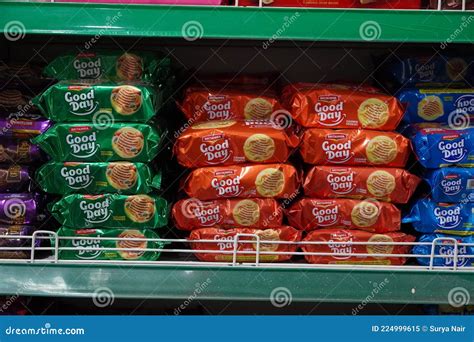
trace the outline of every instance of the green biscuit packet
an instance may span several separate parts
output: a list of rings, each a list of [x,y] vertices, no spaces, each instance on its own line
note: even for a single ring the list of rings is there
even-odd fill
[[[160,237],[152,230],[142,229],[80,229],[76,230],[64,227],[62,227],[57,232],[59,240],[59,259],[78,260],[123,260],[146,261],[153,261],[159,258],[161,252],[155,251],[141,251],[136,249],[162,249],[166,243],[159,241],[148,241],[148,239],[159,239]],[[78,239],[64,239],[64,237],[74,237]],[[75,249],[67,250],[61,250],[66,247]],[[112,238],[109,240],[102,240],[98,238]],[[99,248],[103,248],[107,250],[96,250]],[[118,248],[123,250],[109,250]],[[56,240],[52,240],[53,246]]]
[[[41,135],[38,136],[32,141],[56,161],[115,161],[122,160],[138,162],[149,162],[157,155],[160,144],[161,137],[157,130],[147,124],[127,123],[115,123],[104,126],[96,124],[57,124]]]
[[[117,194],[91,195],[72,194],[64,197],[53,205],[50,211],[55,218],[64,226],[76,228],[90,227],[111,228],[157,228],[165,226],[168,222],[169,207],[167,201],[160,197],[153,195],[123,195]]]
[[[143,81],[152,82],[165,79],[170,74],[170,59],[166,57],[159,57],[152,53],[140,52],[106,51],[98,50],[94,52],[78,53],[72,52],[57,57],[44,68],[43,74],[47,77],[59,80],[82,79],[100,79],[114,81]]]
[[[33,103],[42,111],[45,116],[54,121],[61,122],[92,122],[96,124],[106,125],[116,122],[147,122],[155,115],[162,103],[162,91],[157,92],[155,88],[150,85],[139,83],[112,83],[100,81],[63,81],[53,85],[41,94],[33,99]]]
[[[151,192],[153,188],[159,188],[161,184],[161,175],[159,172],[153,179],[149,167],[145,164],[141,163],[121,162],[102,162],[98,163],[80,162],[50,162],[41,166],[36,173],[36,179],[43,191],[56,194],[82,193],[89,194],[115,193],[128,194],[147,193]]]

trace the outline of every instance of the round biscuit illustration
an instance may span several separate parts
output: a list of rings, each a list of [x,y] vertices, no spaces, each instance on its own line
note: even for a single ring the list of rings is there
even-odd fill
[[[142,59],[138,56],[134,54],[130,53],[125,53],[117,59],[116,68],[116,73],[119,79],[131,81],[132,80],[139,80],[143,73],[142,63]]]
[[[380,214],[380,211],[378,206],[372,202],[368,201],[362,201],[355,206],[352,210],[351,215],[351,219],[354,224],[359,227],[369,227],[374,225],[377,221]]]
[[[464,79],[468,66],[464,59],[460,58],[452,58],[447,61],[446,66],[446,72],[449,78],[454,81],[461,81]]]
[[[372,245],[367,245],[366,249],[368,254],[391,254],[393,250],[394,246],[392,245],[384,245],[370,244]],[[393,243],[393,239],[389,236],[381,234],[375,234],[367,241],[370,243],[379,243],[377,242],[386,243]],[[374,256],[373,258],[379,259],[383,259],[387,257],[385,256]]]
[[[223,120],[221,121],[212,121],[195,124],[190,128],[197,130],[204,129],[208,129],[217,128],[215,129],[229,127],[233,126],[237,122],[233,120]]]
[[[144,145],[144,138],[142,133],[138,130],[132,127],[124,127],[117,130],[114,134],[112,141],[112,147],[116,154],[122,158],[126,159],[130,159],[138,156],[142,152]]]
[[[237,203],[233,209],[232,214],[234,219],[239,225],[246,226],[250,226],[255,225],[258,221],[260,217],[260,212],[259,207],[257,203],[251,200],[245,199],[247,200],[242,200]]]
[[[421,100],[418,104],[418,116],[422,118],[427,121],[433,121],[440,117],[444,115],[443,102],[438,96],[433,95],[431,96],[427,96]]]
[[[385,164],[389,163],[395,159],[397,155],[398,151],[398,147],[395,141],[389,137],[380,135],[382,136],[377,136],[368,142],[366,149],[366,154],[367,158],[371,163],[376,164]]]
[[[250,100],[249,100],[245,106],[244,111],[245,120],[246,119],[258,120],[269,119],[272,113],[273,109],[272,104],[268,101],[262,98],[255,98]]]
[[[280,236],[278,232],[278,231],[271,229],[265,229],[267,230],[263,230],[257,231],[255,234],[260,237],[260,241],[278,241],[280,240]],[[269,242],[260,243],[260,251],[269,251],[273,252],[277,250],[279,246],[280,245]],[[257,246],[256,242],[253,246],[254,250],[258,249],[257,248]]]
[[[142,104],[142,97],[141,90],[135,86],[124,85],[113,88],[110,101],[113,108],[117,113],[124,115],[130,115],[136,113],[140,108]]]
[[[261,162],[266,161],[274,155],[275,151],[275,144],[272,138],[264,134],[254,134],[246,139],[243,147],[244,153],[246,157],[249,161],[256,162]]]
[[[389,117],[389,109],[387,104],[381,100],[376,98],[371,98],[366,100],[359,106],[358,113],[358,118],[363,127],[368,128],[378,128],[384,125],[388,121]]]
[[[368,190],[370,194],[371,194],[375,197],[385,197],[389,195],[394,191],[396,183],[395,177],[386,171],[382,170],[378,170],[371,173],[367,179],[366,184]]]
[[[274,197],[278,195],[283,191],[285,184],[285,178],[283,172],[275,168],[268,168],[261,171],[257,176],[255,182],[256,189],[258,194],[264,197]]]
[[[154,199],[149,196],[145,195],[132,195],[127,198],[124,205],[124,210],[127,216],[130,220],[134,222],[143,223],[147,222],[152,219],[155,214],[155,203]]]
[[[125,190],[129,189],[135,185],[137,181],[137,170],[135,165],[131,163],[125,162],[112,162],[107,166],[106,173],[106,177],[109,184],[114,188],[118,190]]]
[[[116,248],[141,249],[145,249],[147,246],[147,241],[122,240],[116,240]],[[131,250],[120,250],[118,252],[121,257],[126,260],[132,260],[137,259],[145,253],[145,251]],[[117,238],[124,239],[145,239],[145,237],[140,231],[136,230],[124,230]]]

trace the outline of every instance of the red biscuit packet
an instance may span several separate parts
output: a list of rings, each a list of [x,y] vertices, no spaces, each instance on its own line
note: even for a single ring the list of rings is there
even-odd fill
[[[334,228],[357,229],[377,233],[385,233],[400,230],[401,224],[401,215],[400,211],[397,207],[390,203],[373,200],[333,199],[317,199],[303,198],[290,207],[286,212],[289,224],[295,228],[308,231],[325,228]]]

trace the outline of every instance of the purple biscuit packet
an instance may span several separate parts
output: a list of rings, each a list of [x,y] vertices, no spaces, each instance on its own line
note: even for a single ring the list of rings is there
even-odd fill
[[[25,138],[32,137],[39,135],[45,132],[51,125],[51,121],[45,118],[38,114],[30,114],[20,112],[10,113],[5,117],[0,117],[0,135],[4,136],[13,137],[21,137]]]
[[[32,238],[11,238],[7,236],[31,236],[34,232],[36,228],[32,226],[20,225],[13,225],[9,226],[5,225],[0,225],[0,259],[24,259],[30,257],[30,250],[22,250],[2,249],[4,248],[27,247],[32,245]],[[36,247],[40,246],[42,239],[35,239],[35,245]]]
[[[0,165],[0,192],[21,192],[27,190],[30,184],[31,179],[30,174],[29,168],[25,166],[15,165],[7,166],[9,165]]]
[[[0,224],[11,224],[15,225],[24,224],[28,225],[36,222],[37,210],[37,198],[36,194],[24,193],[18,194],[0,194]]]
[[[6,137],[2,137],[0,140],[0,163],[23,163],[27,164],[32,163],[41,159],[41,153],[39,147],[33,144],[29,140],[23,139],[13,139]]]

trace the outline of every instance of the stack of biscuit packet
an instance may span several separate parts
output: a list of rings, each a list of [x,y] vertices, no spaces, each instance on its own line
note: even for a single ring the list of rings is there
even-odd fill
[[[42,156],[38,147],[31,143],[29,139],[42,133],[50,126],[50,122],[39,115],[36,108],[31,104],[31,97],[41,91],[43,82],[37,69],[27,63],[7,64],[0,61],[0,238],[0,258],[30,258],[30,253],[26,249],[20,250],[14,250],[18,247],[31,247],[33,242],[30,237],[40,226],[45,218],[42,208],[44,197],[36,192],[32,179],[32,175],[37,165],[41,163]],[[40,238],[33,243],[37,246],[42,242]],[[8,236],[16,236],[19,238],[12,238]]]
[[[307,233],[304,239],[303,251],[313,253],[327,253],[323,255],[305,255],[308,262],[318,264],[341,263],[397,265],[404,264],[408,258],[394,254],[408,254],[410,246],[393,244],[414,241],[414,237],[401,232],[401,213],[395,204],[407,203],[420,180],[404,169],[410,152],[409,140],[394,131],[398,126],[404,111],[398,100],[373,87],[336,84],[316,84],[299,83],[287,85],[283,90],[282,102],[297,123],[306,128],[300,146],[300,153],[305,163],[309,164],[304,181],[304,196],[287,210],[289,224]],[[311,244],[311,242],[325,242],[328,244]],[[369,244],[349,244],[354,242]]]
[[[422,167],[420,171],[428,186],[423,196],[414,203],[409,214],[403,219],[403,223],[411,223],[414,229],[422,234],[418,240],[423,243],[436,243],[435,251],[438,256],[433,259],[434,266],[472,266],[473,259],[464,255],[474,255],[474,249],[470,246],[459,246],[455,254],[454,244],[474,244],[474,128],[472,119],[474,115],[474,91],[471,87],[474,80],[474,68],[472,64],[474,57],[470,56],[438,55],[429,57],[414,57],[398,60],[389,66],[389,73],[392,83],[399,85],[398,98],[407,108],[403,121],[409,126],[405,131],[411,139],[415,154]],[[421,265],[430,265],[431,244],[416,245],[413,251]],[[457,263],[453,255],[457,254]]]
[[[156,260],[161,253],[151,249],[161,249],[163,245],[154,229],[166,226],[168,217],[168,203],[162,198],[150,192],[160,187],[161,174],[153,175],[153,168],[149,164],[157,155],[164,137],[163,130],[152,120],[162,105],[163,84],[169,74],[169,60],[149,53],[113,51],[89,52],[82,54],[68,54],[58,57],[49,64],[44,71],[47,76],[60,80],[34,100],[46,116],[55,122],[54,126],[34,140],[52,159],[37,171],[37,181],[45,192],[64,196],[50,205],[50,211],[62,226],[58,231],[60,247],[77,247],[73,250],[61,250],[59,256],[64,259],[87,260]]]
[[[188,238],[197,258],[202,261],[227,262],[234,259],[234,246],[237,246],[236,261],[241,262],[272,262],[289,260],[298,247],[297,243],[301,238],[301,232],[283,224],[283,214],[278,200],[283,200],[296,196],[300,185],[299,172],[287,162],[290,155],[299,142],[299,137],[289,128],[281,127],[272,122],[272,113],[282,109],[278,97],[263,84],[251,78],[243,78],[238,80],[215,79],[203,85],[189,87],[180,106],[187,119],[194,123],[178,137],[175,146],[175,153],[180,164],[190,170],[183,187],[188,197],[179,201],[173,207],[172,213],[176,227],[190,232]]]

